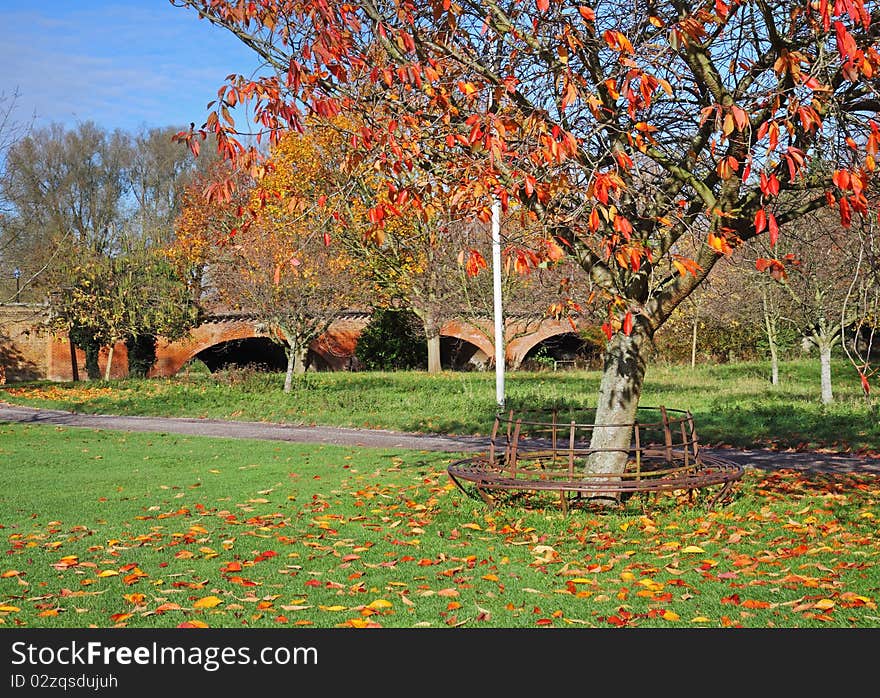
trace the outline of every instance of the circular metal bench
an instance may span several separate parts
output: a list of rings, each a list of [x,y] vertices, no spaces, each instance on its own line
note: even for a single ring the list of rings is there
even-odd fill
[[[563,510],[567,513],[570,497],[620,500],[626,494],[682,490],[687,492],[692,500],[696,489],[713,488],[708,505],[713,506],[727,500],[732,493],[733,483],[743,477],[744,469],[741,465],[716,457],[701,453],[692,415],[687,411],[661,408],[639,407],[635,423],[610,426],[632,430],[624,472],[608,474],[587,472],[586,468],[592,455],[608,449],[591,448],[590,439],[597,426],[594,422],[595,410],[586,410],[561,417],[560,411],[497,414],[495,419],[488,452],[457,461],[448,466],[448,474],[461,491],[470,496],[474,490],[486,503],[495,506],[499,491],[546,491],[558,493]]]

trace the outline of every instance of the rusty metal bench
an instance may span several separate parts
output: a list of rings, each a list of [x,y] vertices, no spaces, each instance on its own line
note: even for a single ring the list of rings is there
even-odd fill
[[[686,411],[661,408],[639,407],[636,422],[613,427],[631,429],[632,435],[624,472],[612,474],[589,473],[584,470],[591,455],[605,449],[590,448],[590,438],[597,425],[591,421],[595,411],[583,411],[562,420],[557,409],[546,413],[496,414],[488,452],[457,461],[448,466],[448,474],[461,491],[470,496],[466,483],[487,503],[494,507],[500,491],[541,491],[558,493],[563,510],[567,514],[570,498],[610,498],[618,500],[629,494],[682,490],[693,502],[695,490],[718,487],[710,492],[709,505],[713,506],[730,498],[734,482],[743,477],[744,469],[738,464],[701,453],[692,415]]]

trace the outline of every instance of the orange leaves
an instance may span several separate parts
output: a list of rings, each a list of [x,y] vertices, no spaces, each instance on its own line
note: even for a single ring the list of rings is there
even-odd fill
[[[694,260],[675,253],[672,257],[672,264],[681,276],[688,274],[696,276],[697,272],[703,270]]]
[[[719,254],[728,255],[732,253],[732,249],[725,236],[710,231],[707,238],[707,244]]]
[[[593,198],[606,205],[608,204],[611,196],[625,189],[624,182],[616,172],[596,172],[593,177],[587,191],[587,196]]]
[[[608,29],[603,33],[603,37],[606,43],[611,49],[620,53],[631,54],[634,52],[634,48],[628,38],[620,32]]]
[[[776,259],[758,258],[755,263],[756,270],[760,272],[769,271],[771,276],[776,280],[780,280],[786,276],[785,265],[780,261]]]
[[[738,171],[740,164],[736,157],[732,156],[727,156],[720,159],[715,170],[721,178],[725,180],[730,178]]]
[[[474,277],[483,269],[487,268],[487,262],[479,250],[471,249],[468,252],[467,261],[465,267],[468,276]],[[464,259],[464,252],[462,251],[459,255],[459,264],[461,264]]]
[[[579,6],[578,9],[580,15],[585,22],[595,22],[596,17],[595,12],[592,8],[585,6]]]

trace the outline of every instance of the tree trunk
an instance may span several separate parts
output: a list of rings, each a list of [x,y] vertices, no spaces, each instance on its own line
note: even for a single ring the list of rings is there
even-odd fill
[[[308,352],[308,348],[303,349],[298,349],[295,355],[294,373],[299,374],[304,374],[307,369],[306,361]]]
[[[104,375],[104,380],[106,381],[110,380],[111,374],[112,363],[114,352],[115,345],[112,342],[109,346]]]
[[[623,472],[629,457],[632,435],[632,425],[635,421],[646,368],[646,358],[643,350],[647,337],[641,328],[635,328],[629,337],[619,331],[606,346],[603,373],[601,381],[595,419],[596,426],[592,434],[590,448],[595,451],[588,459],[585,473],[619,474]],[[596,499],[608,501],[617,499],[607,496],[592,495]]]
[[[99,358],[100,346],[93,342],[87,342],[83,348],[85,355],[85,362],[87,375],[90,380],[100,380],[102,376],[99,364]]]
[[[427,367],[428,374],[436,374],[440,373],[442,369],[441,362],[441,347],[439,331],[434,331],[434,334],[429,334],[429,330],[426,327],[427,347],[428,360]]]
[[[819,345],[821,376],[821,399],[823,404],[829,404],[833,401],[833,397],[831,379],[831,342],[820,342]]]
[[[72,381],[77,382],[79,381],[79,371],[76,350],[76,346],[73,338],[72,333],[68,333],[68,339],[70,351]]]
[[[778,354],[777,338],[778,332],[776,318],[771,314],[766,290],[762,289],[762,303],[765,326],[771,358],[771,385],[777,385],[779,381]]]
[[[771,367],[771,385],[778,385],[779,381],[779,375],[778,352],[774,337],[774,339],[770,341]]]
[[[284,393],[290,393],[292,388],[292,380],[295,369],[297,357],[297,352],[295,343],[288,344],[287,353],[287,366],[283,390]]]

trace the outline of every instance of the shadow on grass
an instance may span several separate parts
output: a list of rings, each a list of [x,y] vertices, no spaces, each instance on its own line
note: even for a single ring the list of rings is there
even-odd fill
[[[814,448],[833,448],[837,450],[853,450],[876,449],[880,443],[880,426],[866,413],[859,414],[851,409],[838,414],[824,409],[819,405],[785,403],[785,405],[729,405],[695,409],[693,413],[701,443],[745,447],[767,447],[805,449]]]

